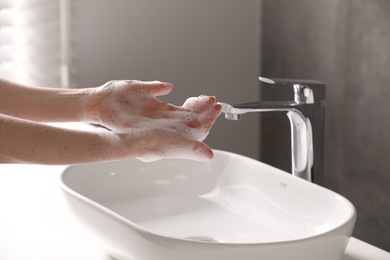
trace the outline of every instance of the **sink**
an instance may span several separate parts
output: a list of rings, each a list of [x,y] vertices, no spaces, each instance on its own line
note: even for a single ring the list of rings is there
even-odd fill
[[[208,162],[198,162],[181,159],[167,159],[146,163],[137,159],[70,166],[61,174],[60,185],[64,193],[70,212],[92,240],[102,247],[115,259],[138,260],[198,260],[203,259],[224,260],[281,259],[318,260],[341,259],[355,225],[356,211],[352,204],[346,199],[336,193],[258,161],[230,152],[215,150],[215,158]]]

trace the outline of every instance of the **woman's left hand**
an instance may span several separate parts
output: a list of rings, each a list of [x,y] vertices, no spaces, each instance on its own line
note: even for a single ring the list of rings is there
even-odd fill
[[[203,96],[189,98],[181,107],[159,101],[156,97],[168,94],[172,91],[173,85],[169,83],[165,83],[157,81],[146,82],[136,81],[110,81],[102,86],[91,90],[90,94],[87,98],[87,120],[104,125],[114,131],[120,132],[130,128],[152,128],[165,130],[177,133],[194,140],[203,141],[207,136],[212,126],[220,114],[221,106],[217,104],[215,97]]]

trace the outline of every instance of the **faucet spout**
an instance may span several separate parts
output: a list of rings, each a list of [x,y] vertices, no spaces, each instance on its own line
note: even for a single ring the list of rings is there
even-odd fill
[[[290,122],[291,136],[291,146],[292,174],[308,181],[313,181],[319,184],[323,184],[323,150],[324,116],[324,106],[323,101],[325,97],[325,84],[318,81],[304,80],[272,79],[259,77],[260,81],[270,84],[277,84],[281,85],[288,84],[294,88],[294,101],[261,101],[232,105],[224,103],[220,103],[226,119],[233,120],[238,120],[242,114],[257,112],[285,112]]]

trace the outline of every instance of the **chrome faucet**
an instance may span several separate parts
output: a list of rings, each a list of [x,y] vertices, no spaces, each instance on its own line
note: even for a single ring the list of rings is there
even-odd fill
[[[324,132],[324,117],[325,84],[319,81],[309,80],[281,79],[275,79],[259,77],[260,81],[269,85],[293,87],[294,93],[294,101],[261,101],[232,105],[221,103],[222,107],[222,112],[225,113],[225,118],[231,120],[238,120],[242,114],[254,112],[270,112],[279,111],[286,112],[290,122],[291,132],[291,145],[292,173],[293,175],[318,184],[323,184],[323,162]]]

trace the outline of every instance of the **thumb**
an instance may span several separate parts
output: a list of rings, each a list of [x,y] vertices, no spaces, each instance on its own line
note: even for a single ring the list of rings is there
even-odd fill
[[[152,96],[161,96],[169,94],[173,89],[173,84],[167,82],[153,81],[149,81],[147,82],[143,82],[143,88],[146,92]]]

